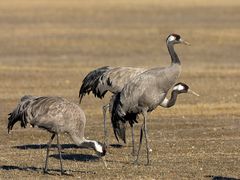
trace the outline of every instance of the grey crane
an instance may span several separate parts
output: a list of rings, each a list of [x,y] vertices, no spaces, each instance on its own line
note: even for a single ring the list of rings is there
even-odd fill
[[[115,94],[121,91],[125,84],[135,77],[136,76],[147,70],[147,69],[143,68],[123,67],[112,67],[106,66],[94,70],[88,73],[84,79],[83,78],[82,84],[79,91],[80,103],[81,103],[83,97],[91,92],[97,97],[101,99],[103,98],[108,91],[114,94]],[[106,119],[106,112],[109,107],[109,103],[108,105],[103,106],[104,128],[105,143],[108,144],[107,136]],[[131,128],[132,132],[132,136],[133,152],[134,154],[134,136],[133,127]]]
[[[61,147],[59,143],[59,133],[67,133],[71,138],[76,145],[87,148],[91,148],[95,150],[97,155],[101,157],[105,156],[106,152],[105,145],[93,140],[88,140],[84,138],[84,131],[86,122],[86,118],[84,113],[82,109],[78,105],[74,104],[63,98],[59,97],[47,97],[27,96],[23,96],[20,101],[17,105],[15,109],[9,114],[8,123],[8,134],[12,129],[15,123],[19,121],[21,122],[21,127],[26,127],[28,123],[32,125],[46,130],[52,134],[49,142],[48,143],[45,164],[44,173],[47,173],[48,159],[49,155],[49,151],[52,142],[56,135],[57,138],[57,144],[60,162],[61,174],[64,174],[62,164]]]
[[[161,102],[160,106],[165,108],[169,108],[175,105],[178,95],[182,93],[188,93],[192,94],[196,96],[200,96],[200,95],[189,88],[189,86],[184,83],[180,82],[180,83],[175,84],[171,93],[171,95],[170,99],[169,99],[165,97],[165,99]],[[141,147],[142,142],[142,138],[143,130],[141,129],[140,139],[139,148],[137,155],[136,163],[138,160],[139,154]]]
[[[147,164],[149,164],[149,150],[147,128],[147,112],[153,111],[159,104],[163,103],[168,91],[174,84],[177,80],[180,74],[181,70],[181,64],[179,59],[174,49],[174,44],[182,44],[189,45],[189,43],[183,40],[180,35],[174,34],[170,34],[166,40],[167,47],[172,61],[170,67],[160,68],[156,68],[150,69],[142,73],[131,80],[125,85],[121,92],[115,95],[113,102],[112,114],[111,119],[115,135],[119,136],[123,141],[125,137],[125,132],[123,124],[127,121],[129,121],[131,125],[135,123],[138,114],[143,114],[143,123],[140,131],[144,133],[146,141],[147,159]],[[139,155],[139,151],[138,152],[136,163]],[[139,150],[141,146],[139,144]]]
[[[182,93],[188,93],[192,94],[196,96],[199,96],[199,94],[198,94],[192,90],[191,90],[187,84],[180,82],[176,84],[175,84],[171,93],[171,96],[169,100],[166,96],[159,106],[166,108],[170,108],[170,107],[174,106],[177,100],[177,96]],[[127,118],[123,121],[124,123],[123,123],[116,121],[112,121],[113,127],[117,126],[114,129],[114,133],[117,140],[119,141],[118,136],[124,141],[125,141],[126,137],[125,130],[126,126],[123,124],[125,124],[125,120],[127,120],[132,128],[134,126],[132,125],[136,122],[137,114],[136,114],[132,117],[132,120],[128,118]],[[114,111],[113,110],[113,105],[117,95],[113,95],[110,101],[110,112]]]

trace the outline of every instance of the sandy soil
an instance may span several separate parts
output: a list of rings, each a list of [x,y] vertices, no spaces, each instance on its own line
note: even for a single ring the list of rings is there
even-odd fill
[[[63,146],[64,168],[72,174],[72,178],[95,179],[203,179],[240,178],[240,71],[239,52],[240,44],[239,25],[240,13],[240,4],[239,0],[201,1],[151,1],[147,0],[131,1],[90,0],[86,1],[30,1],[25,0],[21,1],[0,1],[0,121],[0,179],[17,179],[21,178],[34,179],[48,178],[59,179],[59,161],[57,149],[52,149],[49,165],[50,171],[53,175],[42,175],[42,169],[45,159],[46,147],[50,134],[36,128],[21,129],[19,124],[15,125],[11,135],[7,135],[7,114],[14,108],[20,97],[26,94],[39,95],[62,96],[78,104],[78,92],[82,80],[87,73],[95,68],[107,65],[114,66],[152,67],[169,65],[170,60],[165,43],[165,39],[169,33],[176,32],[193,45],[189,46],[176,46],[176,50],[181,60],[183,70],[179,80],[186,83],[201,95],[200,98],[185,94],[180,96],[177,103],[172,109],[158,108],[149,115],[149,129],[150,145],[152,149],[151,158],[151,165],[146,166],[146,155],[143,147],[139,165],[132,164],[130,131],[128,134],[128,143],[122,147],[111,146],[106,157],[110,170],[104,169],[102,162],[97,158],[93,151],[89,150],[76,148],[66,135],[61,136],[61,142]],[[87,115],[86,137],[103,141],[102,105],[108,102],[110,95],[101,100],[95,98],[91,95],[84,98],[81,106]],[[139,128],[142,121],[141,116],[135,130],[137,141],[139,136]],[[111,128],[108,122],[111,143],[116,144]]]

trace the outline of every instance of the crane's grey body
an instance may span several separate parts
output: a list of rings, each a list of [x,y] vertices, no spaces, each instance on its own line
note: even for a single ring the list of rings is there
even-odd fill
[[[84,131],[86,120],[85,114],[79,106],[64,99],[60,97],[42,97],[28,96],[27,99],[25,95],[22,99],[17,108],[20,109],[21,113],[23,116],[22,121],[26,126],[27,122],[33,126],[37,126],[46,130],[52,133],[67,133],[73,136],[77,136],[83,139],[84,137]],[[12,116],[19,115],[19,112],[13,111]],[[9,124],[9,128],[15,124]],[[76,142],[74,143],[78,144],[81,142]]]
[[[156,108],[163,101],[166,96],[168,91],[174,84],[177,80],[180,74],[181,70],[181,66],[178,64],[174,64],[167,68],[157,68],[151,69],[141,74],[133,79],[125,86],[121,92],[120,99],[123,105],[121,107],[124,112],[130,112],[134,113],[143,111],[143,109],[149,112]]]
[[[147,70],[144,68],[123,67],[115,67],[117,68],[113,68],[103,75],[103,77],[100,81],[98,88],[102,91],[106,90],[111,92],[115,94],[121,91],[125,84],[138,75]]]
[[[111,67],[105,66],[92,71],[85,77],[81,86],[79,93],[80,101],[82,100],[83,96],[85,96],[85,94],[89,94],[91,92],[97,97],[101,99],[109,91],[114,94],[120,92],[126,83],[133,78],[138,75],[147,70],[143,68],[122,67]]]
[[[28,123],[34,127],[36,126],[46,130],[53,134],[48,144],[47,154],[45,163],[45,167],[44,172],[47,172],[47,165],[50,145],[56,134],[57,135],[58,147],[60,157],[61,173],[63,173],[61,158],[60,143],[59,145],[58,134],[67,132],[76,145],[94,149],[96,152],[102,155],[105,155],[105,150],[100,143],[92,140],[88,140],[84,138],[84,131],[86,122],[86,118],[84,113],[82,109],[78,105],[74,104],[63,98],[59,97],[44,97],[28,96],[24,96],[19,103],[15,109],[9,114],[8,123],[8,132],[12,129],[14,125],[17,121],[21,121],[21,126],[25,128]]]
[[[166,103],[163,103],[167,94],[169,90],[174,84],[177,80],[180,75],[181,71],[181,64],[179,59],[174,49],[174,44],[180,43],[189,44],[182,40],[179,35],[175,34],[170,34],[167,39],[166,42],[170,56],[172,61],[170,66],[165,68],[156,68],[150,69],[142,73],[131,80],[125,85],[121,92],[115,95],[112,99],[112,118],[111,116],[114,131],[116,138],[120,137],[121,139],[125,141],[125,126],[121,124],[123,124],[128,120],[130,124],[134,124],[136,121],[137,115],[141,113],[144,118],[143,124],[141,130],[141,138],[144,131],[146,141],[147,157],[147,163],[149,163],[149,151],[147,129],[147,113],[155,109],[159,104],[165,106]],[[139,155],[141,144],[140,142],[138,154]],[[141,142],[142,137],[139,141]],[[138,155],[136,160],[138,160]]]

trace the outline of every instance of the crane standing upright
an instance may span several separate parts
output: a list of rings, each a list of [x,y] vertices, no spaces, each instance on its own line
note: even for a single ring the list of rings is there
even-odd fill
[[[147,129],[147,113],[152,111],[159,105],[163,103],[168,91],[174,84],[177,80],[181,72],[181,63],[174,49],[174,44],[182,44],[189,45],[189,43],[185,41],[177,34],[170,34],[166,40],[167,47],[172,60],[170,66],[165,68],[153,68],[146,71],[137,76],[128,82],[124,87],[121,92],[117,93],[113,101],[112,114],[111,118],[115,135],[115,136],[119,136],[123,141],[125,137],[124,123],[128,120],[132,125],[135,122],[138,114],[143,114],[143,123],[141,129],[141,136],[143,131],[145,136],[146,141],[147,159],[147,165],[150,162],[149,157],[149,149]],[[140,144],[136,161],[137,162],[141,145]]]
[[[175,105],[178,95],[184,93],[188,93],[192,94],[196,96],[199,96],[199,94],[198,94],[192,90],[191,90],[187,84],[180,82],[176,84],[175,84],[172,90],[170,99],[169,100],[166,96],[164,99],[161,103],[160,106],[165,108],[169,108]],[[134,115],[134,116],[130,118],[130,117],[123,119],[122,118],[123,122],[119,121],[112,121],[112,122],[114,129],[114,133],[117,140],[119,141],[119,136],[125,143],[126,139],[125,128],[125,123],[127,120],[132,128],[135,122],[136,122],[137,114]],[[110,101],[110,110],[112,113],[113,109],[113,106],[114,102],[116,99],[116,95],[113,95]]]

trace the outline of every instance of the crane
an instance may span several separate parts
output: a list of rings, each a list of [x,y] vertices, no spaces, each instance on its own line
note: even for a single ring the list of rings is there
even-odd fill
[[[174,44],[182,44],[189,45],[189,43],[185,41],[177,34],[171,34],[167,37],[166,42],[169,53],[171,57],[171,65],[167,67],[163,68],[158,68],[160,67],[150,69],[140,74],[129,81],[124,87],[121,92],[117,93],[113,101],[112,114],[111,119],[114,131],[115,136],[120,137],[124,142],[125,136],[125,126],[123,125],[127,120],[131,124],[135,123],[138,114],[143,114],[143,123],[141,129],[141,133],[144,132],[145,137],[146,141],[147,159],[147,165],[150,162],[149,157],[149,150],[147,128],[147,113],[153,111],[156,107],[164,102],[167,93],[177,80],[181,72],[181,63],[174,49]],[[136,162],[138,161],[139,151],[137,156]],[[139,144],[139,150],[141,146]]]
[[[86,119],[85,115],[82,109],[77,105],[65,99],[60,97],[56,97],[34,96],[27,95],[22,97],[20,101],[17,105],[15,109],[9,114],[8,123],[8,132],[9,134],[13,127],[16,122],[20,121],[22,127],[26,127],[28,123],[33,126],[36,126],[47,131],[52,134],[50,139],[48,143],[45,164],[44,171],[42,172],[46,173],[48,172],[47,168],[48,164],[49,150],[51,148],[51,144],[54,138],[57,137],[57,144],[60,162],[61,174],[65,174],[63,169],[62,162],[61,147],[59,143],[59,133],[67,133],[71,138],[76,145],[86,148],[90,148],[94,150],[99,157],[103,157],[106,153],[106,149],[105,145],[99,142],[92,140],[85,139],[84,134]]]
[[[198,94],[192,90],[191,90],[187,84],[180,82],[176,84],[175,84],[171,93],[171,96],[169,100],[166,96],[159,106],[166,108],[170,108],[170,107],[174,106],[177,100],[177,96],[182,93],[188,93],[192,94],[196,96],[199,96],[199,94]],[[118,135],[119,135],[124,142],[126,141],[125,127],[125,120],[124,123],[123,123],[115,121],[112,121],[113,127],[118,126],[120,126],[113,130],[115,131],[114,132],[115,138],[119,141]],[[116,95],[113,95],[111,99],[109,104],[110,106],[110,112],[114,111],[113,110],[113,104],[116,98]],[[139,123],[135,120],[138,118],[134,116],[132,119],[127,119],[131,127],[133,127],[133,123]]]
[[[130,80],[136,76],[147,70],[147,69],[143,68],[123,67],[114,67],[104,66],[89,72],[83,80],[79,92],[79,96],[80,100],[79,103],[81,103],[83,97],[91,92],[95,95],[95,97],[102,99],[108,91],[112,93],[113,94],[115,94],[121,91],[125,84]],[[108,138],[106,124],[106,114],[108,107],[109,109],[109,104],[103,106],[104,131],[105,143],[106,144],[108,144]],[[134,133],[133,128],[131,128],[132,136],[133,152],[132,152],[134,155]]]

